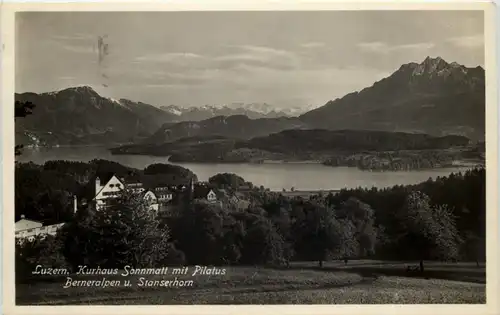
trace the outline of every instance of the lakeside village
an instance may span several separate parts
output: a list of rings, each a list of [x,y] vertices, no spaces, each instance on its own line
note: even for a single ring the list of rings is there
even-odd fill
[[[181,201],[187,198],[194,200],[215,204],[222,206],[229,206],[243,211],[252,205],[249,197],[252,187],[248,186],[241,186],[236,190],[230,189],[214,188],[207,182],[199,182],[192,178],[185,179],[181,182],[175,180],[175,178],[168,180],[171,184],[158,186],[152,189],[146,189],[143,183],[137,180],[124,178],[118,178],[114,173],[110,178],[103,181],[98,176],[95,179],[92,202],[88,203],[84,198],[79,199],[75,194],[73,197],[73,210],[75,214],[79,208],[93,206],[98,211],[104,209],[113,199],[118,197],[122,190],[127,190],[141,195],[150,209],[163,215],[167,215],[172,214]],[[61,223],[49,225],[45,225],[41,222],[29,219],[22,214],[20,220],[15,223],[15,234],[16,242],[23,243],[21,242],[32,241],[38,236],[51,235],[56,235],[57,231],[66,223]],[[320,193],[317,191],[300,191],[292,189],[288,190],[283,189],[281,194],[289,198],[298,197],[307,198],[312,195]],[[327,193],[334,193],[337,191],[327,191]]]

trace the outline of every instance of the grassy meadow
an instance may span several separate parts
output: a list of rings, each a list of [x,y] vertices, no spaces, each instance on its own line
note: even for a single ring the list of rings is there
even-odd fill
[[[438,263],[426,262],[424,273],[406,272],[406,264],[380,261],[350,261],[346,267],[343,262],[326,262],[321,270],[312,262],[298,262],[285,269],[277,269],[262,267],[225,267],[226,271],[225,275],[191,275],[195,267],[190,267],[188,275],[179,276],[173,275],[96,276],[70,276],[75,280],[91,279],[100,280],[104,277],[108,280],[131,280],[132,287],[78,287],[62,288],[67,278],[61,277],[16,285],[16,304],[21,305],[72,305],[81,304],[104,305],[144,305],[157,304],[161,305],[218,304],[410,304],[449,303],[482,304],[486,303],[486,280],[484,264],[478,267],[475,263]],[[194,281],[192,287],[140,287],[136,286],[141,276],[149,280],[175,279]]]

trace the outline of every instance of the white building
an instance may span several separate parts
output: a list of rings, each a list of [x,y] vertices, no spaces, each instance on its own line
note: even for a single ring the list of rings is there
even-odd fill
[[[95,183],[95,195],[94,199],[96,203],[96,210],[101,210],[107,205],[109,201],[119,196],[122,191],[127,189],[135,193],[143,194],[144,199],[147,200],[149,207],[153,210],[158,211],[159,206],[157,197],[153,192],[149,191],[145,191],[142,184],[137,182],[131,183],[125,183],[124,179],[119,179],[114,175],[103,185],[102,185],[99,177],[96,178]]]
[[[191,189],[191,190],[195,190],[193,191],[194,197],[193,195],[194,199],[198,199],[205,200],[210,202],[214,202],[218,201],[216,192],[210,188],[204,185],[193,186],[192,184]]]
[[[143,197],[150,209],[157,211],[159,210],[159,203],[157,198],[155,194],[151,191],[148,191],[144,193],[144,197]]]
[[[52,225],[44,226],[41,222],[27,219],[22,215],[20,220],[15,223],[15,237],[17,241],[33,241],[36,236],[42,235],[56,235],[58,229],[60,229],[65,223],[56,224]]]
[[[173,198],[173,192],[167,187],[158,187],[154,189],[155,194],[157,197],[159,202],[163,203],[167,203],[171,201]]]

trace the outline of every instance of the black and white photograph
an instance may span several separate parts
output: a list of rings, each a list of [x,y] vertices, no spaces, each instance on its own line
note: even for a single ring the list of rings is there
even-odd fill
[[[13,203],[7,224],[12,224],[11,254],[16,306],[123,305],[282,305],[487,304],[487,228],[491,203],[487,200],[486,159],[490,146],[486,120],[496,118],[486,95],[498,87],[489,83],[486,42],[487,5],[472,9],[402,10],[231,10],[103,11],[96,3],[94,11],[23,11],[15,13],[15,79],[11,110],[12,132],[12,181],[3,184],[11,186]],[[488,160],[488,176],[496,176],[496,161]]]

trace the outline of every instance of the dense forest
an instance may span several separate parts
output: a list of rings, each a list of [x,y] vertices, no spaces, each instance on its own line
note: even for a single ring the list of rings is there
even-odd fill
[[[456,166],[455,163],[469,165],[484,165],[485,161],[484,157],[484,153],[475,148],[470,148],[459,150],[431,150],[409,151],[372,152],[353,154],[335,155],[328,158],[322,164],[335,167],[339,166],[356,167],[362,170],[390,171],[413,170],[430,169],[435,168]]]
[[[30,200],[31,204],[22,205],[24,213],[32,206],[31,215],[42,217],[47,222],[65,217],[67,223],[56,237],[50,237],[19,245],[16,253],[18,268],[30,268],[42,259],[46,265],[75,267],[81,264],[119,267],[129,263],[137,267],[188,264],[223,265],[286,265],[293,260],[322,262],[333,259],[350,260],[360,258],[417,261],[431,260],[460,261],[485,261],[486,173],[483,167],[465,172],[429,180],[417,185],[399,186],[383,189],[345,189],[336,194],[314,196],[307,200],[299,198],[287,198],[280,194],[256,188],[247,193],[251,205],[245,210],[238,210],[219,204],[187,199],[182,200],[175,215],[158,216],[148,211],[135,195],[123,194],[109,210],[96,212],[89,208],[78,211],[76,215],[70,215],[64,204],[46,209],[46,197],[53,202],[61,197],[41,196]],[[19,191],[25,198],[37,188],[43,193],[49,184],[70,195],[78,185],[69,186],[70,181],[58,172],[68,172],[68,177],[79,179],[74,174],[86,174],[86,165],[55,161],[69,168],[56,172],[50,168],[51,162],[44,166],[22,165],[15,171],[22,179],[27,173],[46,186],[38,186],[34,183],[28,184],[24,181],[15,183],[28,188]],[[213,184],[226,187],[245,183],[243,178],[231,174],[221,174],[210,179]],[[163,166],[147,167],[148,172],[165,170]],[[105,162],[94,161],[88,164],[96,169]],[[69,185],[61,184],[66,179]],[[126,167],[122,171],[131,171]]]
[[[456,146],[464,146],[468,144],[470,140],[466,137],[453,135],[438,137],[423,134],[396,132],[391,132],[368,130],[324,130],[320,129],[308,130],[294,130],[287,130],[264,137],[254,138],[243,143],[237,144],[245,147],[292,154],[299,154],[302,152],[319,152],[335,150],[339,150],[355,152],[364,151],[382,151],[415,150],[444,149]]]
[[[85,200],[90,201],[95,195],[94,181],[97,176],[103,181],[107,181],[113,174],[119,177],[135,178],[142,181],[147,186],[161,185],[163,180],[170,180],[176,176],[178,180],[187,184],[192,176],[196,181],[196,175],[190,171],[179,166],[160,164],[154,164],[147,167],[143,170],[134,169],[111,161],[96,159],[88,163],[56,160],[46,162],[43,166],[32,163],[17,163],[15,169],[15,215],[16,221],[23,215],[31,219],[40,221],[46,224],[51,224],[70,221],[73,216],[73,196],[77,196],[80,201]]]

